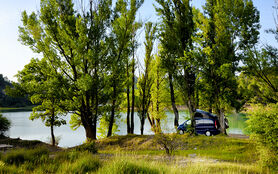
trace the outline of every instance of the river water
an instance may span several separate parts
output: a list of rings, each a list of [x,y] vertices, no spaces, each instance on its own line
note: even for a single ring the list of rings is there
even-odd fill
[[[11,121],[12,125],[7,134],[10,138],[19,138],[29,140],[40,140],[44,142],[50,142],[50,127],[46,127],[43,122],[39,119],[33,121],[29,120],[30,112],[7,112],[2,114]],[[55,127],[54,131],[55,135],[59,140],[59,146],[64,147],[70,147],[82,144],[86,139],[85,135],[85,131],[83,127],[79,127],[78,129],[74,131],[70,128],[69,124],[59,127]],[[246,126],[245,122],[245,118],[237,114],[235,114],[228,118],[229,119],[230,127],[228,130],[229,133],[243,134],[243,130]],[[174,121],[174,114],[170,112],[167,112],[167,118],[161,121],[161,125],[163,132],[175,132],[173,121]],[[126,114],[121,112],[121,119],[117,121],[119,126],[116,134],[121,135],[125,135],[127,131],[126,124]],[[135,134],[140,134],[140,122],[139,118],[135,112],[134,120],[135,124],[134,130]],[[145,121],[144,134],[153,134],[149,123],[147,119]],[[180,112],[179,124],[185,121],[187,117],[187,112]],[[64,117],[68,124],[71,116],[70,115]],[[99,132],[97,135],[100,136]]]

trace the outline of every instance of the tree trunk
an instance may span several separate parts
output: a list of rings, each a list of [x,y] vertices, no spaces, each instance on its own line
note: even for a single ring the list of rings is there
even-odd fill
[[[161,130],[160,119],[156,119],[156,125],[157,133],[161,133]]]
[[[169,74],[169,78],[170,88],[171,102],[173,111],[175,116],[174,121],[174,126],[177,128],[179,125],[178,120],[179,122],[179,115],[175,102],[175,96],[174,91],[172,78],[172,74],[170,72]]]
[[[220,109],[220,121],[219,119],[220,123],[220,131],[221,133],[226,135],[227,133],[226,134],[225,120],[224,113],[223,109]]]
[[[135,99],[135,63],[134,54],[133,52],[132,68],[132,100],[131,113],[131,117],[130,132],[132,134],[134,134],[134,115]]]
[[[95,92],[97,93],[95,93],[96,97],[95,108],[95,114],[93,118],[93,137],[96,141],[97,137],[96,135],[97,133],[97,125],[98,111],[98,100],[97,87]]]
[[[143,135],[144,131],[145,117],[146,116],[142,116],[141,119],[141,128],[140,126],[141,135]]]
[[[127,87],[127,134],[130,134],[131,133],[130,128],[131,130],[130,125],[130,100],[129,96],[130,92],[129,81],[129,67],[127,62],[127,80],[128,78]]]
[[[95,135],[94,137],[94,132],[93,127],[89,125],[86,125],[84,126],[87,140],[89,142],[96,139]]]
[[[54,129],[54,122],[55,114],[53,109],[51,117],[51,140],[52,146],[55,146],[56,142],[55,140]]]
[[[96,127],[93,126],[92,114],[90,111],[89,113],[87,112],[88,110],[89,109],[85,108],[89,106],[86,106],[84,100],[82,100],[82,104],[80,114],[81,112],[81,121],[86,133],[86,137],[87,141],[95,140],[96,138]]]
[[[109,126],[108,130],[107,137],[110,137],[112,135],[112,131],[114,122],[115,111],[116,99],[116,83],[114,79],[113,86],[113,96],[112,107],[111,116],[109,122]]]

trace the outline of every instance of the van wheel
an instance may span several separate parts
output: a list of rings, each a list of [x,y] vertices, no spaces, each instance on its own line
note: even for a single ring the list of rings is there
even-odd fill
[[[179,134],[181,135],[185,133],[184,132],[183,130],[179,130]]]
[[[210,131],[206,131],[205,134],[207,136],[211,136],[211,132]]]

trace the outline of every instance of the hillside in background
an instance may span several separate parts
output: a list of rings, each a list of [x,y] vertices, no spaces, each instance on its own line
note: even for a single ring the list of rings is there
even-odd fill
[[[4,77],[1,73],[0,75],[0,107],[23,107],[32,105],[30,101],[29,101],[27,96],[23,97],[13,97],[6,95],[5,90],[6,87],[8,86],[12,87],[12,84],[7,77]]]

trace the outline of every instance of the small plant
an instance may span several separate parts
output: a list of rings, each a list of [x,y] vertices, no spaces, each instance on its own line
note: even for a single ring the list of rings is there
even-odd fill
[[[155,142],[159,144],[165,151],[167,155],[172,155],[174,150],[178,148],[180,144],[180,141],[177,134],[173,133],[175,134],[167,134],[159,133],[161,134],[156,134],[155,137]]]
[[[10,128],[11,124],[11,122],[6,118],[2,116],[4,115],[0,114],[0,136],[4,136],[2,135]]]

